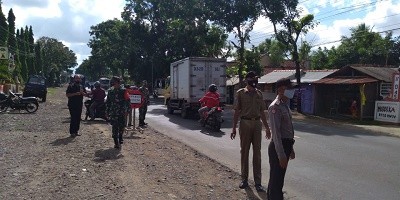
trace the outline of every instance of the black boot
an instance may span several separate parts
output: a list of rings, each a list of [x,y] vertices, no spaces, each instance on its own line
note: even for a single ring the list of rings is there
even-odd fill
[[[123,134],[120,134],[119,137],[119,144],[123,144]]]
[[[120,145],[118,141],[118,138],[116,137],[112,138],[114,139],[114,145],[115,143],[114,148],[119,149],[120,149]]]

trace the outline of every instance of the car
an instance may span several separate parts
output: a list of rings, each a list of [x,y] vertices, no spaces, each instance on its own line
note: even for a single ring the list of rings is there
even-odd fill
[[[32,75],[30,76],[29,76],[28,80],[25,85],[23,92],[23,96],[26,97],[36,97],[41,98],[42,102],[46,102],[47,94],[47,88],[46,81],[45,77],[44,77],[40,75]]]

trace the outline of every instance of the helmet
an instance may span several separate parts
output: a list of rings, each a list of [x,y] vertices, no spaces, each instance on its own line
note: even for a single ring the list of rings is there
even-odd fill
[[[99,88],[101,86],[99,81],[97,81],[94,83],[94,87]]]
[[[217,86],[215,84],[211,84],[208,89],[210,92],[216,92],[217,90]]]

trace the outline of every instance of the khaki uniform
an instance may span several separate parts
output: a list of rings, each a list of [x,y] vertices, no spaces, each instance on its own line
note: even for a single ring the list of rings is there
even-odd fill
[[[239,129],[241,152],[241,173],[242,181],[248,181],[249,161],[249,155],[250,145],[253,144],[253,173],[255,184],[261,184],[261,152],[262,130],[262,123],[260,120],[260,113],[264,111],[266,108],[261,91],[257,89],[251,93],[247,88],[243,88],[238,90],[236,94],[234,106],[234,110],[240,111],[240,118]]]

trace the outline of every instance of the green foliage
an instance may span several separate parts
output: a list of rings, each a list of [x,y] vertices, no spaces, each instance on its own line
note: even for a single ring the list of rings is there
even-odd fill
[[[7,46],[8,34],[8,26],[7,21],[4,14],[2,10],[2,7],[0,3],[0,46]]]

